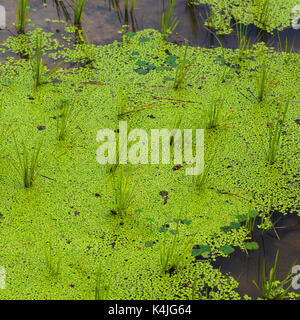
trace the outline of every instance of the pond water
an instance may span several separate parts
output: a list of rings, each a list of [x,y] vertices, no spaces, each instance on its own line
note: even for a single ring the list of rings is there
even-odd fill
[[[261,236],[261,232],[255,230],[253,240],[259,244],[260,249],[251,251],[248,255],[237,250],[227,258],[219,258],[212,264],[217,268],[221,268],[222,272],[231,274],[239,283],[239,292],[254,297],[258,297],[257,290],[252,283],[252,280],[258,280],[263,260],[266,260],[267,270],[272,267],[277,250],[279,250],[278,270],[277,277],[282,280],[286,275],[292,263],[297,259],[300,265],[300,218],[292,214],[288,214],[276,224],[276,232],[269,232]],[[140,0],[136,1],[136,7],[133,13],[126,14],[124,10],[124,2],[115,0],[87,0],[83,21],[83,28],[86,32],[90,42],[96,44],[108,44],[115,40],[121,40],[121,35],[117,33],[125,25],[129,25],[129,31],[136,31],[148,28],[160,29],[160,22],[159,1]],[[186,0],[177,0],[174,15],[181,19],[175,33],[171,36],[170,41],[182,44],[186,38],[192,46],[215,47],[219,45],[214,34],[205,27],[199,14],[205,15],[208,7],[204,5],[198,6],[188,5]],[[33,23],[45,31],[59,34],[64,31],[65,23],[46,21],[44,19],[51,19],[64,20],[68,23],[72,24],[72,1],[62,1],[32,0],[30,17]],[[6,7],[6,21],[8,30],[0,30],[0,41],[4,41],[8,36],[16,32],[12,24],[15,20],[15,1],[7,0],[2,0],[0,4]],[[291,27],[279,32],[281,42],[287,40],[289,49],[293,43],[296,51],[300,50],[300,30],[295,30]],[[217,35],[225,48],[237,48],[238,37],[235,31],[228,35]],[[278,49],[279,45],[278,35],[275,31],[274,34],[264,33],[260,36],[268,43]],[[249,39],[254,43],[261,31],[253,25],[248,25]]]

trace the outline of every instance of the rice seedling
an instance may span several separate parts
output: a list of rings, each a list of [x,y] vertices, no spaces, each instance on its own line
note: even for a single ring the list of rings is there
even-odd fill
[[[162,36],[164,41],[167,41],[170,35],[173,33],[177,26],[179,22],[179,19],[175,17],[172,17],[172,16],[174,9],[176,0],[170,0],[168,7],[167,13],[163,12],[161,18],[161,30]]]
[[[82,18],[84,10],[86,0],[74,0],[74,26],[81,28],[82,20]]]
[[[225,103],[225,98],[224,94],[221,94],[219,98],[215,99],[214,99],[209,108],[206,112],[206,118],[207,118],[205,127],[207,128],[205,129],[213,129],[217,127],[220,123],[221,113]]]
[[[84,54],[85,58],[84,64],[90,66],[92,66],[93,62],[95,62],[96,58],[95,49],[95,45],[91,44],[90,43],[88,38],[86,34],[81,30],[79,30],[78,35],[79,39],[79,43],[80,43],[79,47],[83,54]]]
[[[186,263],[187,258],[191,256],[193,244],[193,237],[186,237],[183,241],[180,237],[179,227],[180,223],[180,219],[178,219],[176,229],[172,231],[171,238],[171,242],[167,237],[168,232],[166,227],[164,227],[164,238],[160,247],[160,265],[162,273],[171,272],[177,269],[182,266]]]
[[[204,167],[203,171],[200,175],[194,176],[194,180],[195,186],[197,191],[200,192],[204,191],[207,185],[209,177],[210,170],[213,162],[214,156],[213,157],[209,162],[208,165],[204,165]]]
[[[267,279],[266,268],[265,260],[263,261],[263,265],[261,282],[260,287],[254,279],[253,282],[260,293],[262,299],[267,300],[282,300],[290,297],[289,293],[288,293],[292,285],[291,278],[292,280],[292,275],[291,271],[295,264],[293,264],[285,278],[280,282],[276,277],[276,272],[278,259],[278,255],[279,251],[277,250],[273,267],[270,270],[269,275],[269,279]]]
[[[259,69],[256,79],[257,85],[256,84],[257,92],[257,99],[260,103],[266,100],[278,84],[272,71],[271,67],[267,64],[265,59]]]
[[[236,31],[238,42],[238,61],[242,61],[246,59],[250,56],[251,52],[251,46],[249,38],[247,37],[248,33],[248,26],[245,26],[241,24],[237,24]]]
[[[45,259],[47,272],[50,277],[55,278],[59,277],[61,274],[61,269],[62,255],[55,255],[54,251],[51,245],[49,243],[49,245],[44,247],[44,249]]]
[[[135,197],[135,185],[132,183],[129,175],[125,173],[123,168],[119,168],[119,170],[114,172],[114,175],[112,176],[113,186],[115,194],[115,202],[112,207],[113,209],[114,210],[110,210],[115,214],[119,214],[120,216],[124,216],[128,214],[133,204],[133,201]]]
[[[282,46],[282,43],[279,34],[278,30],[277,32],[279,45],[279,48],[282,53],[284,57],[284,63],[287,64],[290,62],[293,57],[295,52],[294,51],[294,40],[290,48],[289,50],[288,47],[288,42],[286,37],[284,46]]]
[[[57,125],[57,137],[58,141],[65,141],[68,134],[70,130],[70,127],[75,117],[73,107],[69,98],[62,98],[60,107],[58,109],[58,113],[56,117]]]
[[[288,110],[290,101],[288,98],[285,104],[281,103],[276,117],[273,122],[268,122],[267,124],[268,138],[267,142],[267,146],[265,149],[266,161],[270,164],[274,164],[278,156],[281,146],[282,140],[282,136],[283,128]]]
[[[22,152],[19,148],[14,134],[14,139],[17,156],[17,164],[13,161],[11,162],[14,168],[20,176],[22,178],[23,182],[25,188],[30,188],[33,184],[37,177],[39,172],[40,154],[42,143],[41,139],[36,143],[30,156],[28,148],[23,143],[23,147]]]
[[[30,7],[28,3],[28,0],[18,0],[18,5],[16,11],[16,21],[15,25],[18,34],[25,34],[25,30],[29,20],[28,18],[29,14]]]
[[[110,289],[110,279],[107,278],[107,275],[103,274],[103,272],[101,267],[100,265],[97,273],[96,280],[95,294],[94,299],[97,300],[107,300],[109,295]]]
[[[45,83],[50,79],[58,72],[58,68],[61,64],[62,62],[58,63],[50,72],[46,74],[46,67],[43,63],[42,54],[43,40],[43,36],[40,32],[36,32],[36,47],[35,56],[34,58],[32,52],[30,61],[32,70],[32,76],[34,84],[34,89],[37,90],[37,88],[41,85]]]
[[[174,89],[178,89],[182,87],[184,80],[189,70],[193,64],[193,61],[188,61],[187,56],[188,47],[186,46],[185,45],[183,55],[181,54],[176,70],[173,86]]]

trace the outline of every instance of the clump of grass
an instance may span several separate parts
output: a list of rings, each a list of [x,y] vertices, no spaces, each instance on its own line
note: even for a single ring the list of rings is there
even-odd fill
[[[82,18],[84,10],[86,0],[74,0],[74,26],[81,28],[82,20]]]
[[[182,87],[184,80],[189,70],[193,64],[193,61],[191,62],[188,61],[187,56],[188,47],[186,46],[185,45],[183,55],[181,54],[176,70],[173,86],[174,89],[178,89]]]
[[[72,105],[70,99],[65,97],[61,99],[61,106],[59,107],[59,111],[56,117],[57,125],[57,137],[58,141],[65,141],[68,134],[70,130],[70,125],[71,125],[74,118],[73,106]]]
[[[30,7],[28,4],[28,0],[18,0],[18,5],[16,11],[16,22],[15,24],[18,34],[25,34],[25,30],[29,20],[28,18],[29,14]]]
[[[237,25],[236,30],[238,42],[238,60],[241,61],[242,61],[246,59],[250,56],[251,52],[251,46],[250,41],[248,37],[248,26],[244,26],[240,23],[238,24]]]
[[[95,49],[95,45],[91,44],[90,43],[88,38],[86,34],[81,30],[79,30],[78,33],[80,41],[79,40],[80,44],[79,47],[85,57],[85,65],[92,66],[96,59]]]
[[[281,103],[278,111],[277,116],[273,122],[274,123],[267,123],[268,137],[267,147],[265,149],[266,159],[269,164],[273,164],[276,160],[278,156],[281,146],[282,140],[282,136],[283,128],[288,110],[290,101],[288,99],[285,104]]]
[[[62,62],[61,62],[54,67],[47,75],[46,72],[46,67],[43,63],[42,54],[43,40],[43,36],[40,32],[36,32],[36,47],[35,56],[34,58],[32,53],[30,61],[32,70],[32,76],[34,84],[34,88],[36,91],[38,87],[46,82],[56,74],[58,70],[58,68]]]
[[[267,64],[265,60],[264,60],[260,68],[256,77],[257,87],[257,99],[260,103],[266,100],[273,90],[278,84],[276,81],[275,76],[272,71],[271,67]]]
[[[193,240],[192,237],[183,241],[180,237],[179,228],[180,223],[180,219],[178,219],[176,229],[172,231],[171,238],[171,242],[167,237],[168,232],[166,227],[164,227],[164,238],[160,248],[160,265],[162,273],[171,272],[177,269],[181,266],[184,265],[188,257],[191,256],[193,244]]]
[[[175,17],[172,17],[172,16],[174,9],[176,0],[170,0],[168,7],[168,9],[166,15],[164,11],[162,14],[161,21],[161,31],[163,39],[163,40],[167,41],[170,35],[173,33],[177,26],[179,22],[179,19]]]
[[[115,192],[115,204],[114,202],[112,213],[117,214],[121,216],[124,216],[128,214],[133,204],[133,201],[135,197],[135,187],[131,181],[131,179],[129,175],[125,173],[125,172],[122,166],[119,170],[115,170],[115,171],[112,177],[114,190]]]
[[[17,155],[17,163],[11,161],[13,166],[18,173],[22,179],[25,188],[30,188],[33,184],[37,177],[39,172],[40,154],[42,143],[42,139],[39,140],[35,145],[31,154],[30,153],[27,147],[23,143],[23,150],[19,149],[15,136],[14,137],[15,147]]]
[[[287,64],[291,61],[295,52],[294,51],[294,41],[292,44],[290,48],[291,49],[288,49],[288,45],[287,38],[285,39],[285,43],[283,47],[282,44],[279,34],[278,30],[277,32],[279,45],[280,52],[281,50],[283,57],[284,55],[284,63]]]
[[[194,176],[194,181],[196,188],[197,191],[200,192],[204,191],[206,189],[209,178],[210,170],[213,162],[214,156],[213,157],[209,162],[208,165],[204,164],[204,168],[202,173],[200,175]]]
[[[218,98],[217,99],[216,98],[210,106],[206,113],[207,120],[206,125],[206,129],[213,129],[217,127],[220,123],[221,113],[224,106],[225,100],[225,98],[223,94]]]
[[[110,281],[104,273],[103,275],[103,272],[101,268],[101,266],[100,265],[97,273],[96,280],[95,294],[94,299],[97,300],[107,300],[109,295],[111,284],[110,286]]]
[[[54,251],[51,245],[50,244],[47,246],[45,246],[44,250],[46,266],[47,272],[50,277],[55,278],[59,277],[61,274],[61,269],[62,255],[56,256],[58,255],[55,255]]]
[[[291,271],[295,264],[293,264],[288,273],[286,277],[282,281],[276,280],[276,273],[278,258],[278,254],[279,252],[278,249],[275,258],[274,264],[269,273],[269,279],[267,279],[265,261],[263,261],[262,277],[261,281],[261,285],[259,286],[256,281],[252,280],[254,284],[260,293],[262,299],[267,300],[282,300],[290,297],[288,292],[292,285],[291,281],[292,277]]]

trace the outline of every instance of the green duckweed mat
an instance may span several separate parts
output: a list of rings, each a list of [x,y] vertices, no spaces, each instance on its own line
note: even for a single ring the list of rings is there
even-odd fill
[[[245,59],[238,60],[238,50],[193,48],[188,47],[187,58],[193,62],[180,89],[172,88],[178,62],[184,50],[176,45],[162,42],[160,34],[152,29],[124,35],[123,41],[103,46],[85,46],[95,59],[88,64],[85,51],[79,46],[64,45],[44,32],[44,56],[56,60],[63,60],[64,64],[53,78],[34,91],[31,66],[28,60],[10,56],[0,64],[1,147],[0,172],[0,264],[6,270],[6,290],[0,290],[0,299],[93,299],[97,288],[101,285],[108,299],[242,299],[236,290],[239,282],[212,267],[211,262],[219,256],[228,256],[238,247],[246,251],[246,242],[251,241],[248,230],[241,222],[250,211],[264,218],[260,227],[264,230],[271,227],[268,212],[277,210],[283,214],[296,211],[299,204],[299,128],[300,74],[299,55],[276,52],[262,43],[254,46]],[[185,175],[186,164],[176,168],[172,164],[124,166],[136,196],[126,216],[112,215],[115,191],[109,172],[110,167],[101,165],[96,160],[96,152],[99,144],[96,140],[97,132],[104,128],[118,129],[118,94],[125,85],[128,98],[127,113],[123,118],[131,129],[138,128],[146,130],[166,128],[171,130],[179,123],[181,128],[206,128],[208,110],[220,96],[224,97],[217,128],[205,130],[205,162],[209,169],[208,179],[203,190],[197,190],[193,177]],[[20,149],[24,143],[31,152],[42,137],[43,141],[41,149],[39,174],[31,188],[25,188],[14,166],[17,161],[16,143]],[[264,151],[268,144],[268,128],[275,123],[279,107],[284,101],[290,101],[288,112],[284,123],[281,147],[275,164],[267,165]],[[175,269],[165,273],[161,271],[160,258],[162,249],[172,246],[175,235],[179,237],[178,252],[183,251],[186,243],[190,244],[189,254],[183,258]],[[57,125],[62,99],[70,100],[74,115],[65,142],[57,142]],[[3,53],[11,55],[35,46],[36,32],[29,32],[27,38],[10,38],[0,46]],[[257,82],[264,64],[268,65],[269,75],[268,86],[273,84],[263,104],[257,101]],[[63,40],[69,41],[68,32]]]

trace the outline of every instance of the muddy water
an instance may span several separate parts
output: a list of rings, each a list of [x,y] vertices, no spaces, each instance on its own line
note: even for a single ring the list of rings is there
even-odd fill
[[[214,264],[215,268],[220,268],[225,273],[230,273],[239,283],[239,291],[242,295],[246,294],[255,298],[259,295],[251,280],[259,281],[263,260],[266,261],[267,270],[272,267],[277,250],[279,250],[278,271],[278,278],[282,281],[292,264],[297,258],[300,265],[300,218],[290,213],[279,221],[276,227],[276,231],[267,232],[262,235],[258,228],[254,232],[254,241],[259,243],[260,249],[249,251],[247,255],[238,249],[228,258],[219,258]],[[118,32],[124,24],[129,25],[129,31],[136,31],[148,28],[160,29],[159,0],[137,0],[135,9],[133,14],[126,14],[124,8],[124,0],[87,0],[83,21],[83,27],[91,43],[98,44],[105,44],[122,39]],[[179,25],[170,40],[179,43],[186,39],[194,46],[214,47],[219,45],[214,35],[204,27],[200,15],[205,16],[207,8],[206,6],[188,6],[185,0],[177,0],[174,15],[180,18]],[[71,25],[73,19],[72,8],[73,0],[31,0],[30,18],[32,23],[46,31],[59,34],[64,31],[65,23],[48,22],[44,19],[53,19],[64,20]],[[0,4],[6,7],[6,21],[8,30],[0,30],[0,42],[10,35],[16,33],[14,28],[16,5],[17,1],[9,0],[0,0]],[[300,31],[287,28],[279,33],[282,42],[288,41],[288,48],[293,42],[295,50],[300,50]],[[229,35],[219,36],[224,48],[237,48],[237,34],[233,32]],[[273,36],[269,34],[263,34],[263,40],[278,49],[277,32]],[[257,38],[260,32],[254,25],[248,26],[249,38],[253,43]],[[28,30],[34,27],[28,26]],[[300,290],[294,291],[300,294]]]
[[[99,44],[106,44],[111,42],[116,39],[120,39],[118,32],[124,24],[129,25],[129,31],[136,31],[148,28],[160,29],[160,14],[159,3],[161,3],[161,8],[167,7],[168,1],[150,0],[140,0],[136,1],[135,9],[132,15],[130,12],[126,14],[124,7],[124,0],[87,0],[83,20],[83,27],[92,43]],[[177,0],[174,12],[174,16],[178,17],[180,21],[175,33],[171,37],[171,41],[181,42],[186,38],[192,45],[210,47],[219,46],[218,42],[213,34],[204,27],[200,14],[204,17],[209,9],[206,5],[196,6],[188,5],[186,0]],[[62,1],[54,0],[31,0],[31,6],[30,17],[35,25],[40,27],[49,32],[59,33],[63,31],[65,25],[61,23],[46,22],[45,19],[55,19],[64,20],[71,24],[73,17],[73,0],[67,0]],[[300,50],[300,43],[299,30],[295,30],[290,27],[280,32],[280,38],[284,44],[287,38],[289,47],[294,41],[294,47],[296,51]],[[1,0],[0,4],[5,6],[7,14],[7,26],[13,32],[15,32],[13,24],[15,20],[16,1],[8,0]],[[233,32],[229,35],[219,36],[224,47],[231,48],[236,48],[237,44],[237,39],[236,32]],[[263,35],[264,40],[276,48],[278,47],[278,36],[276,31],[273,36],[268,34]],[[255,41],[260,31],[254,26],[250,25],[248,29],[249,33],[249,39]],[[0,41],[9,35],[9,32],[1,30],[0,33]]]
[[[276,279],[281,280],[285,278],[294,262],[300,266],[300,217],[294,214],[290,214],[283,216],[280,214],[273,214],[272,219],[275,229],[263,233],[257,228],[254,229],[253,236],[253,240],[259,244],[259,250],[248,250],[248,254],[238,249],[227,258],[218,258],[213,264],[214,267],[221,269],[223,273],[228,273],[236,279],[239,283],[238,291],[242,295],[246,294],[254,298],[258,297],[259,293],[253,282],[253,280],[260,284],[263,262],[265,260],[267,280],[269,277],[269,270],[274,266],[274,262],[277,250],[278,250],[277,276]],[[300,294],[300,290],[294,290],[291,288],[290,292],[292,292]]]

